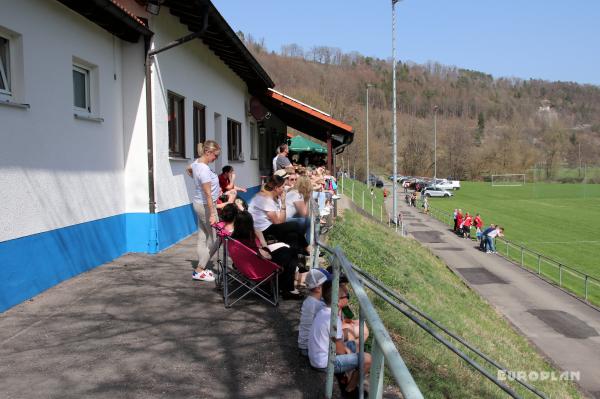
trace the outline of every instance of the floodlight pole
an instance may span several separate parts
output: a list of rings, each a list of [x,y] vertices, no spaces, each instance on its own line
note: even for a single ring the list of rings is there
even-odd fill
[[[393,219],[397,226],[398,221],[397,204],[397,134],[396,111],[396,63],[395,46],[396,24],[395,5],[399,0],[392,0],[392,62],[393,86],[392,84],[393,98],[393,118],[392,141],[393,172]]]
[[[369,88],[373,86],[371,84],[367,84],[366,89],[366,176],[367,190],[370,186],[370,182],[369,163]]]
[[[434,106],[433,111],[434,109],[434,188],[437,184],[437,126],[436,128],[437,116],[438,106]]]

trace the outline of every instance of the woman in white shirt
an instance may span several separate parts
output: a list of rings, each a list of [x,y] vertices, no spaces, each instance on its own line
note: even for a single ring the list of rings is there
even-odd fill
[[[203,281],[214,281],[214,277],[211,271],[206,269],[210,256],[210,248],[213,246],[214,240],[212,225],[218,222],[216,202],[220,192],[220,188],[218,176],[208,165],[216,160],[220,154],[220,146],[216,141],[208,140],[201,144],[198,152],[202,155],[191,165],[195,187],[193,199],[193,207],[197,216],[198,228],[198,237],[197,246],[198,264],[195,269],[192,276],[194,280]]]
[[[285,242],[300,253],[307,255],[307,251],[308,243],[304,236],[304,232],[296,222],[286,221],[286,215],[287,211],[286,202],[286,195],[284,186],[287,176],[272,175],[268,179],[260,192],[250,201],[249,210],[253,217],[255,230],[262,232],[264,236],[271,235],[281,242]]]

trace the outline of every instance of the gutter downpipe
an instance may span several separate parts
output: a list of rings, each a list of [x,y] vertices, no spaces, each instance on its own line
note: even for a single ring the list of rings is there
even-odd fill
[[[146,104],[147,144],[148,176],[149,201],[150,227],[150,235],[148,253],[158,253],[158,230],[156,214],[156,203],[155,190],[154,167],[153,118],[152,87],[151,81],[153,57],[160,53],[185,43],[193,39],[201,37],[208,27],[208,7],[203,7],[203,13],[202,24],[199,30],[175,40],[158,49],[150,50],[151,46],[151,37],[145,36],[144,40],[146,57],[145,58]]]

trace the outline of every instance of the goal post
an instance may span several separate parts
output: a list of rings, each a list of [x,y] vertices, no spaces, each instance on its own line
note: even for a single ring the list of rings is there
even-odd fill
[[[525,185],[526,178],[524,174],[498,174],[496,175],[491,175],[491,185],[494,187],[502,186],[505,187],[510,187],[521,186]]]

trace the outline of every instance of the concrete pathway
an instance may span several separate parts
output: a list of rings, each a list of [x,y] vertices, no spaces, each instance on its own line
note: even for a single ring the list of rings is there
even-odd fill
[[[583,303],[557,288],[499,256],[480,252],[477,248],[476,242],[460,238],[454,234],[448,226],[421,212],[422,208],[409,208],[404,201],[398,200],[399,210],[402,214],[409,234],[428,248],[439,257],[473,289],[484,298],[502,314],[545,355],[563,371],[580,371],[580,386],[595,398],[600,398],[600,312]],[[390,198],[386,205],[391,214],[392,203]]]
[[[225,309],[220,296],[213,283],[194,282],[191,278],[192,261],[195,257],[195,235],[156,256],[130,254],[65,282],[0,315],[0,397],[4,399],[15,398],[145,398],[324,398],[324,374],[313,371],[296,350],[297,328],[301,301],[283,301],[278,309],[254,299],[243,300],[231,309]]]

